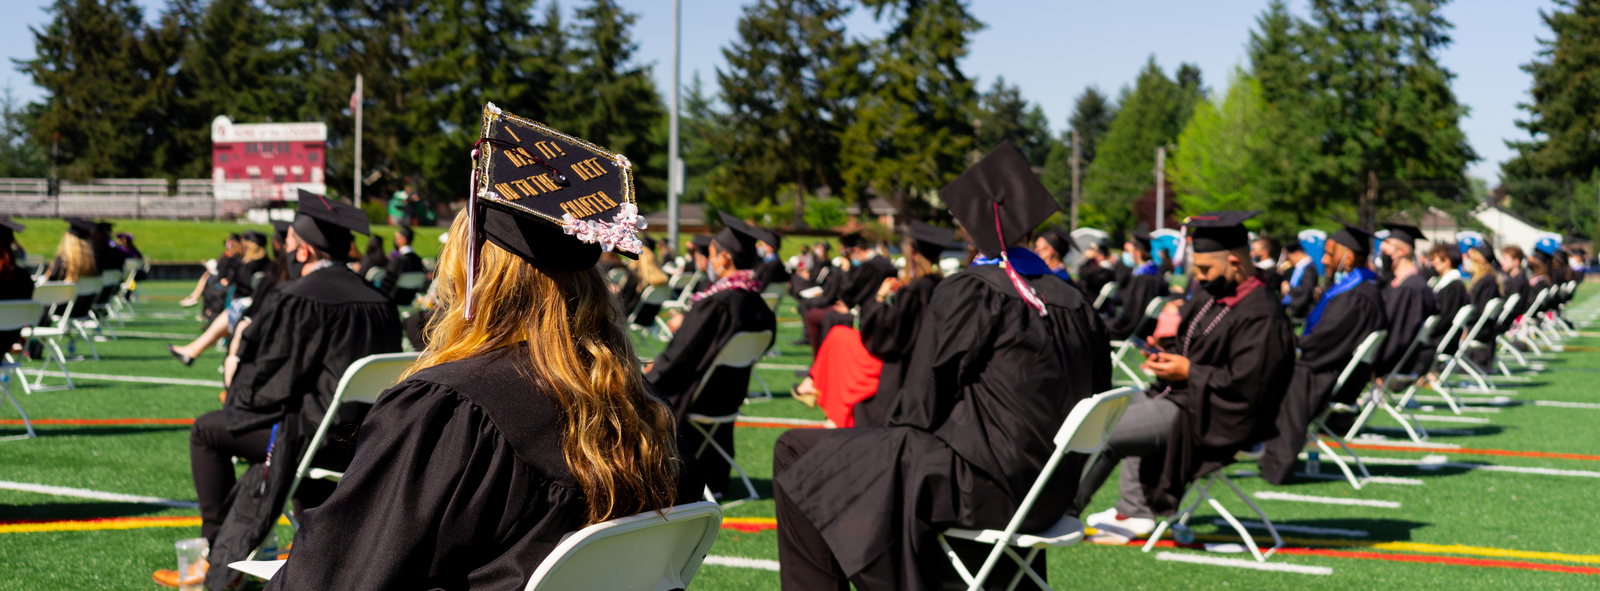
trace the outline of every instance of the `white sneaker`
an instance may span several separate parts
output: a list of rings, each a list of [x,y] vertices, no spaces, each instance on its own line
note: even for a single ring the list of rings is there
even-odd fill
[[[1118,535],[1130,539],[1148,535],[1153,532],[1158,522],[1150,518],[1128,517],[1118,515],[1115,507],[1101,512],[1090,515],[1083,521],[1087,526]]]

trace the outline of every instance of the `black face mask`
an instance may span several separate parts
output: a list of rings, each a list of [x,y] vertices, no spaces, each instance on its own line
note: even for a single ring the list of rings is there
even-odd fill
[[[1200,287],[1214,299],[1221,299],[1233,295],[1239,284],[1235,281],[1224,276],[1213,280],[1200,280]]]
[[[288,253],[287,266],[290,279],[295,279],[301,277],[301,273],[305,263],[297,261],[293,253]]]
[[[1385,270],[1392,271],[1394,263],[1393,258],[1389,255],[1383,253],[1380,257],[1380,261],[1381,267]]]

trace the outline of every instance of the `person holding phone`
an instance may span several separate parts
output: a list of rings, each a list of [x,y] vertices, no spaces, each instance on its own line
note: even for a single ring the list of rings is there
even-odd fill
[[[1226,465],[1238,451],[1271,437],[1281,397],[1294,369],[1294,339],[1291,326],[1274,293],[1259,278],[1249,254],[1249,234],[1242,224],[1257,212],[1224,211],[1195,216],[1187,221],[1193,240],[1195,275],[1199,288],[1180,309],[1181,321],[1176,334],[1163,349],[1136,337],[1130,340],[1147,357],[1141,366],[1157,378],[1148,390],[1138,394],[1111,435],[1103,452],[1084,477],[1068,515],[1080,515],[1120,461],[1126,461],[1119,482],[1120,497],[1115,506],[1084,518],[1085,525],[1101,529],[1097,542],[1121,543],[1154,530],[1157,516],[1173,513],[1188,483]]]

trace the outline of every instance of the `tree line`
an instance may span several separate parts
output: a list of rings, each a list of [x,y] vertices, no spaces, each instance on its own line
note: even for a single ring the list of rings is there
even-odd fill
[[[1502,191],[1492,196],[1466,176],[1466,166],[1477,159],[1458,123],[1467,113],[1450,88],[1454,74],[1437,61],[1453,27],[1440,13],[1444,0],[1309,0],[1303,19],[1273,0],[1257,18],[1247,45],[1247,62],[1217,78],[1224,86],[1210,89],[1192,63],[1165,71],[1154,57],[1113,97],[1092,86],[1072,100],[1066,131],[1057,134],[1040,106],[1000,76],[983,85],[960,67],[981,24],[963,0],[754,0],[744,10],[710,84],[696,73],[685,87],[681,114],[687,202],[705,202],[775,226],[832,226],[843,222],[843,206],[881,197],[904,214],[938,217],[943,208],[936,191],[1001,140],[1014,143],[1068,210],[1074,147],[1079,155],[1079,223],[1115,232],[1149,227],[1132,203],[1154,188],[1155,148],[1165,146],[1169,195],[1180,216],[1224,208],[1261,209],[1260,229],[1279,236],[1344,219],[1364,225],[1434,206],[1462,218],[1487,197],[1541,223],[1586,236],[1598,219],[1594,192],[1600,147],[1593,130],[1600,92],[1578,82],[1600,59],[1600,0],[1563,0],[1544,18],[1554,36],[1526,68],[1535,78],[1525,140],[1503,172]],[[466,187],[467,157],[486,100],[628,154],[639,165],[639,195],[647,210],[662,205],[666,193],[667,106],[631,36],[638,19],[609,0],[586,0],[569,13],[553,1],[501,0],[455,3],[426,0],[173,0],[149,23],[133,0],[55,0],[49,23],[34,30],[37,57],[15,64],[47,92],[39,104],[4,103],[0,176],[19,176],[53,165],[63,178],[136,176],[201,178],[210,167],[208,122],[221,113],[241,122],[324,121],[330,125],[328,184],[338,194],[351,184],[352,120],[348,102],[356,73],[365,79],[364,160],[370,196],[411,180],[430,198],[455,201]],[[884,33],[855,35],[843,24],[853,11],[869,12]]]

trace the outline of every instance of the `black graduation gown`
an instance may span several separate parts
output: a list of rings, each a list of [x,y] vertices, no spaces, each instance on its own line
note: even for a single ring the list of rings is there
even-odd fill
[[[762,261],[757,264],[755,268],[755,276],[764,289],[768,286],[775,283],[783,283],[789,281],[790,277],[790,273],[781,259],[775,258],[769,261]]]
[[[1262,283],[1242,296],[1214,302],[1208,293],[1200,291],[1181,308],[1182,321],[1178,329],[1179,341],[1194,331],[1185,355],[1190,360],[1189,379],[1179,383],[1157,381],[1149,392],[1159,396],[1170,387],[1165,396],[1179,407],[1180,414],[1171,429],[1164,462],[1140,462],[1140,475],[1150,507],[1159,515],[1175,511],[1188,484],[1232,462],[1236,452],[1274,436],[1280,403],[1294,369],[1294,337],[1291,325],[1272,291]]]
[[[1378,364],[1373,370],[1376,375],[1385,376],[1400,363],[1405,353],[1411,346],[1427,317],[1439,314],[1440,309],[1436,296],[1423,277],[1413,273],[1397,287],[1387,286],[1382,291],[1389,333],[1377,358]],[[1398,371],[1403,374],[1417,374],[1429,367],[1430,361],[1419,349]]]
[[[232,267],[227,278],[233,291],[232,298],[236,299],[253,296],[256,290],[251,285],[251,278],[256,272],[268,273],[272,268],[272,261],[264,257],[253,261],[242,262]]]
[[[1119,259],[1114,262],[1111,269],[1114,279],[1119,286],[1119,289],[1127,289],[1129,282],[1133,276],[1133,269],[1125,264]]]
[[[1291,318],[1305,318],[1311,312],[1318,300],[1316,293],[1319,278],[1314,265],[1309,264],[1303,272],[1299,284],[1290,286],[1288,293],[1289,301],[1286,311]],[[1288,281],[1293,278],[1293,270],[1283,280]]]
[[[1507,274],[1503,275],[1504,281],[1501,287],[1504,298],[1508,298],[1513,294],[1519,294],[1519,302],[1511,309],[1511,313],[1505,316],[1505,322],[1498,325],[1498,332],[1502,333],[1512,328],[1517,318],[1527,312],[1532,303],[1532,299],[1536,294],[1528,280],[1526,270],[1515,275]]]
[[[19,267],[13,267],[0,274],[0,301],[7,300],[31,300],[35,285],[31,276],[23,269]],[[9,352],[12,345],[17,342],[22,330],[0,332],[0,353]]]
[[[1277,271],[1276,266],[1270,266],[1265,268],[1257,267],[1257,278],[1261,280],[1271,296],[1281,297],[1282,293],[1280,291],[1282,284],[1287,278]]]
[[[712,363],[728,340],[737,332],[776,331],[776,316],[759,294],[730,289],[709,296],[697,302],[684,314],[682,323],[665,350],[656,359],[646,378],[674,410],[680,424],[679,429],[694,450],[704,441],[697,432],[685,422],[690,412],[708,416],[725,416],[737,412],[747,396],[752,368],[725,367],[717,370],[703,388],[698,400],[689,400],[700,381],[710,371]],[[716,453],[708,451],[700,458],[707,484],[714,492],[721,492],[727,485],[729,467]],[[717,429],[714,438],[731,456],[736,455],[733,443],[733,425],[727,424]]]
[[[353,460],[333,495],[321,506],[307,511],[288,561],[268,585],[268,589],[429,589],[520,590],[565,534],[584,528],[588,504],[564,457],[565,414],[553,397],[528,380],[531,364],[525,344],[422,370],[383,394],[362,425]],[[678,499],[693,500],[701,490],[691,470],[679,482]]]
[[[1485,306],[1489,300],[1502,297],[1500,285],[1495,274],[1490,273],[1469,286],[1469,294],[1475,309],[1465,326],[1463,336],[1473,328],[1483,315]],[[1495,338],[1501,333],[1496,321],[1501,311],[1497,309],[1477,334],[1475,341],[1481,345],[1470,348],[1467,356],[1482,369],[1489,370],[1488,364],[1493,363]],[[1503,299],[1500,307],[1504,306]]]
[[[252,303],[241,313],[241,318],[252,318],[257,315],[270,295],[280,287],[294,280],[288,277],[288,272],[285,268],[288,264],[287,255],[280,253],[279,258],[268,268],[262,281],[256,288],[256,292],[252,299]]]
[[[978,266],[941,281],[930,298],[903,386],[891,409],[886,428],[833,429],[777,476],[775,481],[818,529],[846,574],[861,590],[931,589],[949,562],[934,540],[944,527],[1003,528],[1042,469],[1063,420],[1077,402],[1111,387],[1109,347],[1101,321],[1080,293],[1051,274],[1026,279],[1046,304],[1047,317],[1027,306],[998,266]],[[1085,456],[1069,455],[1024,522],[1022,532],[1039,531],[1057,522],[1073,498]]]
[[[1079,267],[1078,278],[1084,295],[1092,304],[1106,284],[1116,281],[1113,271],[1093,261],[1086,261]],[[1110,310],[1113,301],[1109,297],[1100,307],[1101,311]]]
[[[1371,368],[1363,365],[1348,378],[1343,390],[1335,396],[1332,387],[1360,344],[1370,333],[1387,327],[1382,295],[1376,281],[1366,281],[1349,290],[1336,295],[1329,301],[1311,334],[1301,336],[1298,341],[1300,354],[1276,421],[1278,436],[1266,442],[1264,454],[1260,460],[1263,478],[1280,485],[1288,480],[1306,438],[1307,426],[1325,409],[1331,396],[1341,402],[1352,402],[1371,377]]]
[[[860,322],[863,344],[869,353],[883,362],[877,394],[859,402],[854,408],[855,427],[880,427],[884,425],[889,409],[903,382],[908,362],[913,354],[922,317],[941,278],[935,275],[928,275],[916,279],[899,290],[888,303],[878,302],[875,297],[862,304]]]
[[[283,285],[268,296],[242,338],[238,352],[240,363],[228,391],[227,408],[228,429],[235,432],[266,427],[291,415],[296,415],[310,434],[320,422],[344,372],[355,361],[374,354],[401,352],[402,330],[396,306],[348,268],[337,264]],[[365,411],[356,405],[340,408],[340,424],[358,424]]]
[[[1142,328],[1139,325],[1144,316],[1145,308],[1151,300],[1166,295],[1169,290],[1168,285],[1159,275],[1140,275],[1131,278],[1122,291],[1122,313],[1108,324],[1108,331],[1111,338],[1121,340],[1133,336],[1146,337],[1154,331],[1155,325],[1154,321],[1146,322]]]
[[[413,252],[406,252],[391,258],[386,266],[386,271],[382,284],[383,291],[388,294],[393,301],[401,305],[408,305],[416,298],[417,290],[397,288],[397,281],[402,273],[413,272],[425,272],[426,268],[421,258]]]
[[[1441,342],[1450,329],[1455,317],[1463,307],[1471,304],[1470,297],[1463,279],[1455,279],[1443,285],[1435,285],[1435,294],[1439,307],[1439,320],[1431,333],[1426,354],[1421,358],[1427,360],[1431,364],[1439,354],[1453,354],[1457,349],[1462,333],[1458,332],[1450,342]],[[1467,326],[1463,331],[1468,330]]]

